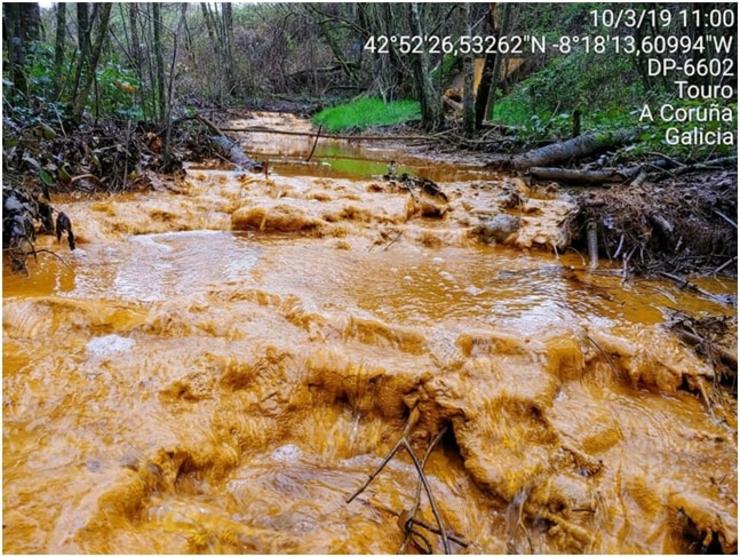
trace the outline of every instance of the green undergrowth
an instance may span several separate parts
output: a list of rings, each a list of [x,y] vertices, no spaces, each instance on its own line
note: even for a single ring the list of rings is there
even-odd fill
[[[409,100],[402,100],[387,102],[377,98],[365,97],[322,110],[313,117],[313,123],[323,126],[325,130],[332,132],[351,129],[363,130],[375,126],[388,126],[420,119],[420,106],[417,101]]]

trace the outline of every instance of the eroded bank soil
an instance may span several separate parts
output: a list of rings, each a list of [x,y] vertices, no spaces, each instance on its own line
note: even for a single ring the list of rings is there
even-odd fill
[[[75,223],[79,248],[60,262],[48,256],[29,264],[30,278],[4,273],[4,550],[8,552],[396,552],[404,537],[397,517],[413,505],[417,477],[409,457],[398,455],[356,501],[345,503],[396,441],[413,406],[422,417],[410,436],[419,456],[443,425],[450,428],[425,469],[448,529],[471,543],[467,550],[453,543],[455,552],[648,552],[737,551],[737,425],[734,399],[714,384],[714,370],[662,326],[668,307],[694,314],[731,315],[735,310],[662,281],[634,280],[622,286],[620,272],[589,272],[579,254],[553,250],[565,245],[572,200],[504,177],[449,173],[442,184],[451,201],[444,218],[425,218],[424,200],[383,180],[317,176],[287,164],[268,177],[220,169],[190,168],[176,191],[55,202]],[[482,243],[478,222],[501,213],[519,218],[519,228],[497,245]],[[716,293],[734,292],[734,283],[705,280],[701,287]],[[422,519],[435,522],[426,500],[422,499]],[[435,551],[443,550],[437,535],[426,534]]]

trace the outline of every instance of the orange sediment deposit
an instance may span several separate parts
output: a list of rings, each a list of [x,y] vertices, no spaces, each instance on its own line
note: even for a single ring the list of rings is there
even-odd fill
[[[716,383],[714,368],[664,326],[664,308],[677,307],[690,314],[733,315],[731,308],[679,288],[673,281],[635,279],[623,286],[620,271],[592,273],[578,254],[564,250],[572,200],[504,177],[440,182],[450,201],[443,216],[426,217],[414,196],[381,180],[287,175],[241,175],[227,169],[191,169],[176,192],[159,192],[55,203],[72,219],[79,242],[77,251],[28,263],[30,277],[4,272],[4,550],[8,552],[124,552],[395,553],[404,541],[404,513],[414,506],[418,473],[409,456],[400,451],[354,501],[346,503],[397,442],[412,411],[419,415],[407,437],[418,459],[445,427],[423,470],[455,553],[553,552],[570,553],[737,551],[737,422],[735,398]],[[520,219],[505,241],[482,241],[475,227],[501,213]],[[438,524],[424,494],[416,518],[434,528]],[[703,281],[701,287],[720,294],[735,291],[733,282]],[[443,552],[441,536],[416,526],[435,552]],[[404,547],[411,553],[424,548],[414,535]]]

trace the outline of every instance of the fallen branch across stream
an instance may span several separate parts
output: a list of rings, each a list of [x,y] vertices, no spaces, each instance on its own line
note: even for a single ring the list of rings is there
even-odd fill
[[[346,140],[357,141],[388,141],[411,140],[433,140],[447,132],[437,134],[429,135],[351,135],[329,134],[322,134],[320,139]],[[298,131],[280,130],[258,126],[253,127],[237,128],[220,128],[224,132],[249,133],[255,133],[307,137],[315,137],[317,132],[311,131],[302,132]]]

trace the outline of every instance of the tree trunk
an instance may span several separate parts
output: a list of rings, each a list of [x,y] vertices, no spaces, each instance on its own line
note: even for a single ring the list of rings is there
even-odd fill
[[[353,84],[357,82],[355,74],[351,63],[345,59],[343,50],[337,42],[326,22],[322,21],[319,25],[320,31],[330,48],[335,58],[342,68],[344,72]]]
[[[22,5],[17,3],[9,3],[4,5],[3,14],[4,36],[6,43],[11,79],[16,89],[21,92],[24,97],[27,93],[27,85],[23,68],[25,61],[25,57],[24,34],[22,28],[22,20],[21,15]]]
[[[3,18],[4,36],[6,43],[11,78],[17,90],[25,96],[28,92],[25,70],[25,55],[28,42],[39,40],[40,36],[40,13],[38,3],[30,3],[5,3],[3,9]]]
[[[222,16],[224,32],[223,35],[224,49],[224,61],[226,69],[227,97],[232,95],[235,85],[235,80],[233,58],[233,26],[232,5],[229,1],[222,4]]]
[[[53,88],[53,96],[56,101],[62,93],[62,73],[64,61],[65,39],[66,34],[65,30],[66,22],[66,3],[62,2],[58,2],[56,6],[56,29],[55,46]]]
[[[102,5],[95,44],[92,48],[90,54],[90,58],[85,75],[85,80],[81,90],[74,102],[73,114],[72,117],[74,122],[79,124],[95,77],[95,73],[98,65],[104,42],[106,38],[112,3],[106,3]]]
[[[178,39],[181,35],[184,22],[186,18],[187,7],[186,3],[180,3],[181,13],[179,23],[173,38],[173,48],[169,74],[167,102],[166,125],[167,125],[164,148],[165,150],[165,166],[169,166],[172,161],[171,156],[171,142],[172,120],[171,121],[173,102],[174,84],[176,76],[175,67],[178,51]]]
[[[139,87],[137,93],[144,118],[146,119],[147,114],[143,83],[144,81],[143,77],[141,47],[138,26],[138,6],[135,2],[128,5],[131,42],[131,53],[136,74],[139,81]]]
[[[200,3],[202,13],[209,37],[216,56],[217,72],[218,77],[217,92],[219,103],[223,105],[223,86],[225,69],[223,65],[223,55],[217,29],[209,5],[205,2]]]
[[[40,39],[41,22],[40,15],[40,8],[38,3],[34,2],[29,2],[27,3],[22,3],[21,8],[23,32],[23,37],[25,41],[34,41]]]
[[[72,102],[78,97],[78,93],[84,67],[87,65],[89,56],[89,45],[91,29],[90,28],[88,8],[88,4],[84,3],[77,3],[76,7],[79,56],[77,67],[75,73],[74,82],[71,96]]]
[[[166,117],[165,77],[164,65],[161,39],[162,21],[160,4],[156,2],[152,4],[153,14],[154,36],[154,52],[156,63],[159,118],[160,124],[164,124]]]
[[[426,130],[437,130],[442,126],[443,120],[442,101],[434,86],[430,70],[429,55],[425,49],[419,54],[413,54],[412,59],[415,80],[421,106],[422,124]],[[424,30],[422,24],[418,3],[413,2],[408,5],[409,21],[412,35],[424,37]]]
[[[572,118],[572,137],[578,137],[581,133],[581,118],[582,114],[580,110],[576,109],[573,113]]]
[[[578,137],[539,148],[513,157],[512,164],[516,169],[525,169],[533,167],[540,167],[579,159],[592,154],[604,151],[610,148],[624,145],[635,141],[639,136],[638,129],[630,129],[582,135]]]
[[[477,92],[475,101],[475,124],[477,129],[481,128],[483,122],[486,118],[486,106],[488,102],[489,93],[492,81],[495,61],[496,56],[495,53],[487,53],[485,57],[484,67],[482,72],[481,79]],[[497,38],[497,33],[494,15],[496,4],[491,2],[486,18],[491,35]]]
[[[464,77],[463,110],[463,126],[465,135],[471,137],[475,134],[476,126],[475,100],[474,81],[474,65],[472,52],[465,54],[463,59]],[[470,4],[465,2],[464,7],[460,12],[464,20],[463,22],[464,34],[469,37],[472,35],[470,21]]]
[[[494,62],[486,107],[484,111],[486,117],[491,117],[495,103],[497,85],[502,72],[501,68],[504,57],[501,53],[496,53]],[[511,4],[505,3],[502,8],[502,21],[497,36],[497,40],[506,35],[509,30],[510,14],[510,8]]]
[[[223,134],[210,137],[211,141],[216,145],[231,162],[244,169],[252,171],[259,171],[263,169],[262,164],[246,156],[239,144],[233,141]]]
[[[389,48],[391,67],[393,71],[393,76],[392,81],[394,85],[394,92],[396,93],[400,91],[404,82],[403,62],[395,46],[391,41]],[[393,23],[397,20],[393,17],[393,4],[387,3],[381,3],[382,13],[383,26],[381,32],[385,32],[386,36],[390,37],[396,34],[396,29]]]

